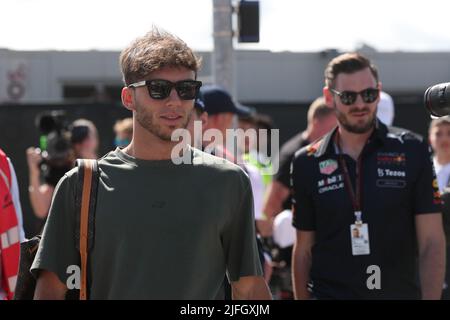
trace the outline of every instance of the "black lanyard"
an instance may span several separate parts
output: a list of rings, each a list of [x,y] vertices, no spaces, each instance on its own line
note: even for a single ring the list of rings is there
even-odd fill
[[[362,155],[358,156],[356,170],[356,186],[357,187],[353,188],[350,177],[349,171],[345,160],[339,144],[339,133],[337,130],[335,137],[335,143],[338,150],[338,157],[341,168],[342,167],[344,178],[345,188],[347,191],[351,200],[354,211],[355,219],[355,224],[362,224],[361,198],[362,182],[362,161],[361,156]]]

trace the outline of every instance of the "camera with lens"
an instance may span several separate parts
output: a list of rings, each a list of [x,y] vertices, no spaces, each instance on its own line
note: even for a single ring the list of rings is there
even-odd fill
[[[65,112],[57,110],[58,111],[49,111],[39,114],[36,118],[35,123],[40,132],[39,145],[40,145],[42,160],[40,164],[40,168],[42,176],[45,182],[51,185],[55,186],[62,176],[73,167],[73,151],[71,143],[71,136],[69,126],[66,117]]]
[[[424,102],[425,106],[432,115],[436,117],[441,117],[450,115],[450,82],[444,83],[434,85],[430,87],[425,91],[424,98]]]

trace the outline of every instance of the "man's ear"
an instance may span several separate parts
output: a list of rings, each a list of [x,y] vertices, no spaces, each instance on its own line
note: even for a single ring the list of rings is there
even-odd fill
[[[377,84],[377,87],[379,90],[377,101],[377,105],[378,105],[381,99],[382,85],[381,81],[380,83],[379,81]]]
[[[331,108],[335,107],[334,106],[333,99],[333,93],[330,91],[329,87],[325,86],[323,89],[323,96],[325,100],[326,105]]]
[[[129,110],[134,111],[135,109],[133,101],[133,89],[128,87],[124,87],[122,88],[121,97],[122,103],[126,109],[127,108]]]
[[[382,91],[382,83],[379,81],[377,86],[380,91]]]

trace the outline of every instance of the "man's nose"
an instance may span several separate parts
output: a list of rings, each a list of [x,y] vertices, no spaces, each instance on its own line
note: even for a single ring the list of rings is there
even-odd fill
[[[181,100],[175,88],[172,88],[171,90],[168,99],[169,97],[169,102],[173,103],[177,103],[177,104],[181,103]]]
[[[362,96],[360,95],[362,94],[357,94],[355,102],[354,101],[353,106],[358,107],[364,107],[366,104],[363,100]]]

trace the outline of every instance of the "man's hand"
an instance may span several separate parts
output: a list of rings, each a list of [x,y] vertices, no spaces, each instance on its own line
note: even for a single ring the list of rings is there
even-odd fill
[[[231,282],[232,290],[232,294],[233,300],[272,300],[272,296],[266,282],[262,276],[247,276],[245,277],[240,277],[238,281]]]

